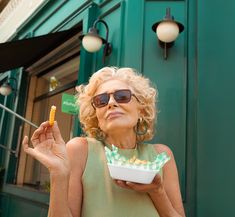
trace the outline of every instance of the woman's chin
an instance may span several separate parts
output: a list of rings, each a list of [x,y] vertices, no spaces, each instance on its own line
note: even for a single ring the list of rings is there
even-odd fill
[[[118,131],[122,132],[129,129],[133,129],[134,127],[135,126],[130,126],[130,124],[129,123],[125,123],[116,121],[117,122],[113,122],[106,125],[106,130],[109,132],[107,133],[111,132]]]

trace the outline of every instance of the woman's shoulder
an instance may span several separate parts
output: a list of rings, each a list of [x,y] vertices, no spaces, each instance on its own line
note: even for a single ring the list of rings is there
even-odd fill
[[[87,155],[88,149],[88,143],[86,137],[75,137],[73,138],[67,142],[66,147],[67,153],[72,157],[78,158],[78,156],[80,157],[82,155]]]
[[[153,144],[153,146],[156,152],[159,153],[166,152],[168,155],[173,157],[173,153],[169,146],[168,146],[164,144]]]
[[[87,161],[88,147],[86,137],[75,137],[68,141],[66,145],[67,154],[71,164],[72,170],[74,169],[74,171],[84,171],[85,165],[86,159]]]
[[[79,149],[87,145],[87,141],[86,137],[75,137],[73,138],[67,142],[66,147],[70,149]]]
[[[94,145],[92,144],[102,143],[100,142],[94,138],[86,137],[75,137],[71,139],[66,145],[67,149],[71,149],[75,151],[77,150],[81,151],[85,149],[87,152],[88,145]]]

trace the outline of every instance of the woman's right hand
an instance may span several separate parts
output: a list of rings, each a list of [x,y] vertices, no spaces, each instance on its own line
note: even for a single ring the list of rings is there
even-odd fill
[[[57,122],[54,122],[53,126],[50,126],[48,121],[42,123],[38,129],[34,132],[31,138],[31,143],[32,141],[33,148],[29,148],[29,140],[27,136],[24,137],[23,142],[24,150],[25,152],[33,157],[43,164],[44,166],[48,168],[51,174],[60,175],[68,175],[70,172],[70,167],[66,151],[66,148],[65,143],[61,135],[60,131],[58,127]]]

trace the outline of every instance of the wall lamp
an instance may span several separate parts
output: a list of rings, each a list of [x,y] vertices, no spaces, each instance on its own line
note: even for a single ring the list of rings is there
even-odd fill
[[[170,8],[166,8],[166,14],[163,20],[157,22],[152,25],[152,30],[157,34],[158,40],[160,47],[164,49],[164,59],[167,59],[167,49],[173,46],[174,42],[178,36],[184,29],[184,25],[178,22],[174,21],[174,17],[172,15],[171,17]]]
[[[110,43],[108,42],[109,30],[107,23],[103,20],[99,19],[93,23],[93,25],[89,30],[87,34],[84,34],[78,37],[80,38],[78,39],[82,40],[82,44],[86,51],[87,50],[89,52],[96,52],[101,49],[102,44],[104,44],[103,59],[103,64],[105,61],[105,57],[110,55],[112,50],[112,47]],[[106,37],[105,39],[99,36],[101,35],[97,34],[99,33],[99,31],[96,26],[99,23],[105,24],[104,25],[106,29]]]
[[[15,78],[8,78],[8,80],[1,85],[0,88],[0,94],[4,96],[7,96],[13,92],[11,91],[16,91],[17,81]],[[14,81],[15,83],[12,87],[11,81]],[[14,87],[15,84],[15,89]]]

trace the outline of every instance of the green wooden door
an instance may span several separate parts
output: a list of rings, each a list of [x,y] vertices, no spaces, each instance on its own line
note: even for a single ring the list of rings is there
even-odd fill
[[[165,16],[165,12],[168,5],[166,2],[149,1],[145,3],[145,8],[144,15],[145,13],[143,37],[143,62],[142,68],[144,75],[150,78],[152,82],[156,85],[159,92],[158,111],[159,109],[156,132],[156,136],[154,138],[154,142],[165,144],[169,146],[173,150],[176,160],[179,172],[182,194],[184,198],[185,192],[185,177],[186,173],[185,169],[186,165],[185,158],[186,160],[186,116],[187,76],[184,43],[186,35],[185,32],[181,33],[176,41],[174,46],[168,50],[168,58],[165,60],[163,56],[163,49],[159,47],[156,35],[151,28],[154,23],[161,20]],[[185,2],[171,2],[170,6],[172,15],[174,15],[176,20],[185,24]]]

